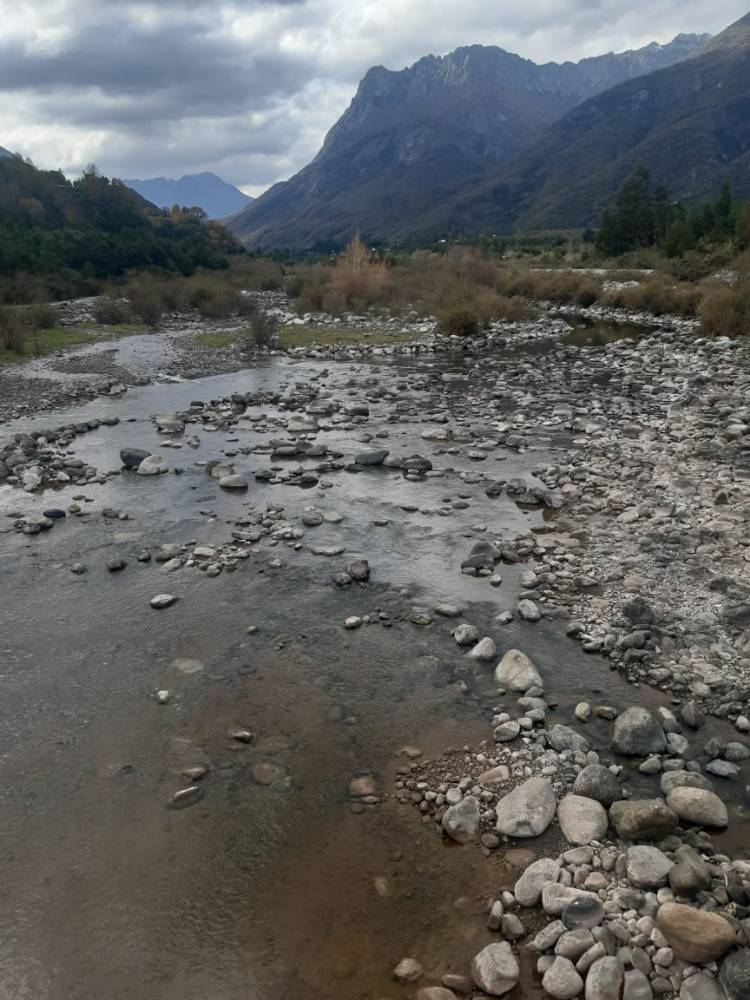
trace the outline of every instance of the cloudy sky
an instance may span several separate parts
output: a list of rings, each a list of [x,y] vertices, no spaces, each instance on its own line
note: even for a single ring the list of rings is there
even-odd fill
[[[747,12],[747,0],[614,0],[353,0],[157,0],[0,0],[0,145],[31,157],[40,166],[75,172],[94,161],[105,174],[126,177],[174,176],[211,169],[253,195],[295,172],[315,154],[327,130],[347,106],[363,73],[377,63],[396,70],[429,53],[442,54],[467,43],[495,44],[538,61],[561,61],[667,41],[680,32],[716,32]]]

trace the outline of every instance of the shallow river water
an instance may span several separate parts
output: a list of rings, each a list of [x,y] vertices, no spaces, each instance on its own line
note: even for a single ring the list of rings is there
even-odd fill
[[[225,494],[197,463],[270,438],[244,418],[229,432],[206,433],[196,424],[199,448],[163,449],[150,415],[187,408],[191,402],[322,378],[337,399],[362,401],[374,374],[386,383],[425,375],[424,408],[466,415],[468,383],[440,378],[464,371],[460,359],[371,365],[273,362],[253,370],[181,384],[146,386],[124,396],[7,425],[2,434],[114,414],[122,421],[76,438],[74,454],[103,471],[118,469],[120,447],[131,445],[156,451],[185,474],[146,478],[130,474],[37,497],[0,487],[0,514],[66,506],[79,494],[91,499],[89,517],[69,517],[41,536],[0,533],[2,707],[0,711],[2,899],[0,997],[5,1000],[373,1000],[412,995],[392,982],[391,969],[405,955],[419,955],[432,982],[446,972],[466,972],[471,956],[492,938],[485,928],[485,904],[518,875],[501,850],[488,859],[476,848],[445,844],[415,811],[389,798],[361,815],[351,812],[347,787],[353,775],[372,773],[386,797],[407,743],[431,754],[491,737],[492,666],[468,665],[449,634],[456,622],[438,617],[425,629],[410,622],[412,611],[451,601],[503,650],[517,646],[536,659],[560,705],[551,719],[569,722],[576,701],[595,696],[616,705],[666,703],[660,694],[636,690],[565,636],[563,621],[498,626],[494,615],[515,605],[521,567],[504,566],[502,588],[460,573],[460,563],[478,537],[512,537],[545,526],[541,511],[520,509],[506,494],[493,500],[458,476],[478,470],[464,452],[440,455],[418,435],[431,421],[391,422],[392,403],[371,398],[368,431],[387,430],[389,437],[360,445],[351,429],[331,430],[323,438],[348,456],[369,447],[430,455],[445,475],[414,484],[390,468],[322,476],[331,488],[310,490],[256,483],[251,473],[270,464],[267,454],[236,455],[235,468],[252,479],[247,495]],[[343,522],[307,529],[301,550],[265,542],[236,571],[213,578],[187,567],[167,576],[156,563],[139,564],[136,553],[164,542],[224,544],[242,510],[280,504],[294,525],[307,504],[344,514]],[[498,449],[482,463],[482,473],[508,480],[557,455],[562,443],[549,436],[524,455]],[[202,800],[180,811],[166,808],[186,766],[208,765]],[[341,590],[330,583],[333,573],[356,556],[370,560],[372,583]],[[262,761],[281,766],[287,777],[269,787],[254,783],[251,768]],[[346,616],[387,613],[391,623],[343,631]],[[180,596],[173,608],[155,613],[148,600],[163,590]],[[606,745],[608,724],[595,719],[586,731],[594,745]],[[250,746],[227,736],[238,725],[258,734]],[[337,558],[314,555],[309,545],[344,545]],[[115,553],[129,562],[124,571],[110,574],[105,563]],[[128,521],[102,518],[106,506],[128,512]],[[171,692],[166,706],[153,698],[159,688]],[[70,573],[75,561],[88,566],[85,576]],[[515,993],[534,988],[528,974]],[[275,415],[273,406],[247,412]]]

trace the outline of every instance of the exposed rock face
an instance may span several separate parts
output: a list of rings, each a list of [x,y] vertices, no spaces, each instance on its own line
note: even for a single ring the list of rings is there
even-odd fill
[[[672,948],[676,956],[688,962],[697,963],[707,963],[722,958],[736,942],[736,934],[734,928],[723,916],[677,903],[666,903],[659,908],[656,919],[657,925]]]
[[[359,228],[366,238],[396,238],[421,228],[448,194],[472,184],[534,142],[548,126],[580,102],[618,83],[671,64],[689,54],[701,38],[681,35],[667,46],[652,45],[637,51],[591,58],[575,63],[537,65],[502,49],[477,45],[462,47],[443,57],[428,56],[398,73],[377,66],[367,71],[348,110],[327,135],[323,147],[312,162],[288,181],[277,184],[230,221],[232,231],[254,248],[292,247],[305,248],[341,245]]]
[[[496,831],[510,836],[526,838],[538,836],[545,831],[555,814],[556,800],[552,784],[544,777],[534,777],[520,785],[498,802],[496,809],[497,817]]]

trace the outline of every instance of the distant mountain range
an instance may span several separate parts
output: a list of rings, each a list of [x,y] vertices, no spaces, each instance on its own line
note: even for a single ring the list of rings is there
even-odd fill
[[[510,225],[504,200],[499,213],[494,189],[485,191],[502,172],[542,141],[550,129],[558,129],[555,149],[545,146],[547,162],[534,161],[537,174],[555,166],[555,158],[566,146],[561,124],[582,113],[589,103],[620,85],[641,93],[645,81],[695,55],[709,41],[707,35],[679,35],[671,43],[569,63],[539,65],[496,47],[472,46],[458,49],[444,57],[428,56],[399,73],[376,67],[367,72],[348,110],[329,132],[315,160],[288,181],[275,185],[230,221],[230,229],[253,248],[323,249],[342,244],[358,228],[368,240],[387,240],[446,235],[465,223],[480,232],[499,224]],[[581,175],[588,172],[588,163],[582,158],[576,166]],[[475,208],[471,197],[482,192]],[[530,185],[539,177],[525,177]]]
[[[252,198],[211,172],[183,176],[179,179],[170,179],[162,177],[147,179],[125,179],[123,183],[157,206],[163,208],[170,208],[175,204],[185,207],[197,206],[203,209],[211,219],[219,219],[238,213],[252,202]]]

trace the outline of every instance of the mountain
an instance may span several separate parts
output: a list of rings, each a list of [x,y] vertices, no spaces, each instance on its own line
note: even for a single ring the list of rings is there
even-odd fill
[[[4,148],[0,146],[0,159],[13,157],[15,154],[12,153]]]
[[[187,207],[201,207],[211,219],[223,218],[239,212],[252,202],[252,198],[211,172],[204,172],[199,174],[186,175],[177,180],[161,177],[150,179],[138,179],[124,180],[123,183],[160,208],[170,208],[175,204]]]
[[[630,171],[640,162],[648,165],[655,183],[664,185],[673,199],[695,202],[716,194],[723,180],[729,180],[737,197],[750,198],[750,13],[680,63],[613,88],[581,104],[549,128],[543,137],[510,164],[500,169],[472,191],[464,191],[436,206],[411,229],[411,235],[418,238],[445,229],[474,233],[517,228],[524,230],[587,226],[597,221],[603,208]]]
[[[275,247],[322,248],[343,243],[358,227],[366,238],[392,238],[406,232],[438,204],[461,189],[470,188],[539,139],[546,129],[583,101],[616,84],[683,60],[709,37],[682,34],[666,45],[652,44],[640,50],[585,59],[577,63],[539,65],[496,47],[468,46],[442,57],[428,56],[398,73],[377,66],[366,73],[348,110],[332,128],[314,160],[290,180],[276,185],[227,223],[246,244],[263,250]]]

